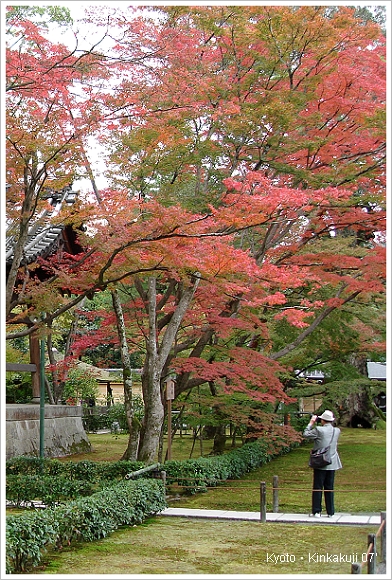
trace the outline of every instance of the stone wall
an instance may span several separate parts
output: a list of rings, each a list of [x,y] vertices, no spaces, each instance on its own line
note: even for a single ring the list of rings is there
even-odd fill
[[[91,446],[83,426],[82,417],[82,406],[53,405],[45,405],[44,436],[44,457],[62,457],[78,453],[92,451]],[[40,406],[36,404],[6,404],[6,459],[13,457],[25,455],[32,456],[39,456],[40,448]]]

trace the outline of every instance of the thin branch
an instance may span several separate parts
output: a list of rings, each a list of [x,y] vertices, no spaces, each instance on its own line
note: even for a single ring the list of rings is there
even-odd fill
[[[311,324],[293,341],[281,350],[271,354],[270,357],[272,360],[276,360],[288,354],[293,350],[308,336],[309,336],[330,313],[337,309],[337,306],[332,306],[327,308],[319,314]],[[352,300],[361,293],[359,291],[354,292],[344,300],[342,304],[344,304]],[[342,287],[337,294],[337,297],[343,291]]]

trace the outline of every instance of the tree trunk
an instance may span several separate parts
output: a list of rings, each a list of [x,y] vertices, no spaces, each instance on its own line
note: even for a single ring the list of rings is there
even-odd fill
[[[156,289],[156,278],[150,277],[146,304],[146,308],[148,312],[149,330],[146,340],[146,357],[142,374],[142,386],[145,411],[141,433],[138,459],[146,463],[152,463],[156,461],[156,456],[158,451],[160,434],[164,418],[164,409],[161,391],[162,376],[179,327],[192,299],[200,280],[200,274],[195,274],[193,285],[184,289],[180,299],[166,327],[160,345],[157,324],[157,317],[156,306],[157,302]]]
[[[64,349],[64,359],[72,355],[73,337],[77,334],[79,325],[80,315],[78,309],[77,309],[72,312],[73,316],[71,327],[69,328]],[[66,365],[62,370],[62,378],[59,382],[57,372],[53,373],[54,397],[57,405],[60,399],[62,399],[65,386],[68,376],[68,369]],[[48,352],[50,348],[49,358],[51,361],[51,356],[52,348],[50,340],[50,335],[49,333],[48,342]],[[80,308],[85,304],[86,296],[81,301],[78,308]]]
[[[350,355],[348,359],[350,364],[351,364],[357,369],[360,374],[367,378],[368,377],[367,364],[367,357],[364,355],[356,353],[354,353]]]
[[[46,392],[48,396],[49,402],[50,405],[54,405],[56,404],[52,391],[50,384],[46,376],[45,377],[45,382]]]
[[[141,433],[138,459],[146,463],[154,463],[156,459],[155,455],[157,453],[164,415],[164,409],[162,401],[160,380],[161,378],[161,372],[158,348],[156,320],[156,278],[151,277],[149,281],[148,296],[149,333],[147,337],[147,352],[142,374],[142,388],[145,410]]]
[[[226,426],[224,425],[217,425],[216,430],[214,438],[214,442],[212,452],[213,455],[219,455],[224,453],[226,441]]]
[[[121,302],[116,289],[111,292],[113,306],[116,317],[117,329],[120,342],[121,358],[123,370],[124,405],[129,432],[129,436],[127,448],[122,457],[123,460],[136,460],[138,448],[140,428],[139,420],[134,416],[132,393],[132,372],[128,346],[126,338],[126,331],[125,324]]]
[[[40,378],[41,372],[40,357],[40,341],[38,337],[37,332],[35,332],[28,336],[29,338],[30,362],[36,365],[36,372],[32,373],[32,401],[36,403],[40,403]]]
[[[140,446],[138,456],[138,460],[148,464],[156,462],[156,454],[158,450],[160,435],[164,417],[164,409],[162,401],[160,383],[160,374],[155,360],[155,364],[150,363],[143,368],[142,384],[143,396],[145,408],[145,412],[141,430],[140,441]]]
[[[61,393],[59,380],[58,377],[58,372],[56,369],[56,360],[53,354],[52,339],[52,326],[50,323],[50,331],[47,337],[47,345],[48,358],[51,365],[53,369],[52,372],[52,381],[53,387],[52,400],[51,404],[57,404]]]

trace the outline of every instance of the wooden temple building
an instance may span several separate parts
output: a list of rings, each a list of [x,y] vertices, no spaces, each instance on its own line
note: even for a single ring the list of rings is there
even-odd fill
[[[32,400],[30,404],[6,404],[6,458],[21,455],[38,455],[40,427],[40,387],[41,383],[40,372],[40,349],[39,338],[34,332],[29,338],[30,363],[26,364],[6,362],[6,371],[31,373],[32,381]],[[65,204],[70,205],[75,202],[77,195],[69,186],[58,192],[50,191],[45,195],[49,205],[30,225],[26,242],[23,249],[21,268],[36,263],[39,258],[47,259],[63,251],[75,255],[83,251],[77,241],[77,233],[70,225],[54,225],[51,220]],[[45,456],[58,457],[92,449],[83,426],[81,407],[71,407],[64,405],[45,405],[45,437],[44,442]],[[7,280],[14,258],[14,251],[17,240],[15,236],[15,224],[7,224],[5,245],[6,255],[6,272]],[[47,270],[39,266],[34,269],[34,276],[43,281],[50,275]],[[28,326],[34,323],[28,320],[22,321]]]

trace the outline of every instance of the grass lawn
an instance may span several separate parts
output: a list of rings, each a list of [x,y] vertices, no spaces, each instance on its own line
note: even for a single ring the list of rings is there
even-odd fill
[[[59,552],[48,554],[48,565],[35,573],[46,574],[74,574],[77,578],[84,574],[163,574],[309,574],[313,576],[317,574],[350,574],[351,568],[350,558],[354,552],[360,560],[367,547],[367,534],[376,531],[374,527],[292,525],[252,522],[191,520],[184,518],[167,518],[163,516],[153,518],[134,528],[124,527],[103,540],[79,545]],[[338,557],[343,556],[348,561],[322,563],[317,561],[317,554],[328,554]],[[288,554],[291,561],[273,563],[273,557]]]
[[[377,532],[377,526],[334,526],[228,521],[197,520],[157,516],[138,526],[122,528],[101,541],[77,544],[59,551],[49,551],[35,574],[97,575],[146,574],[285,574],[328,574],[350,574],[352,556],[359,561],[367,548],[367,534]],[[248,474],[240,480],[231,481],[193,496],[184,496],[180,488],[169,488],[169,506],[258,511],[260,482],[265,480],[268,490],[267,511],[272,511],[272,476],[279,475],[279,512],[308,513],[311,495],[312,473],[307,463],[311,442]],[[339,447],[343,468],[336,473],[335,500],[336,512],[378,513],[386,508],[386,430],[342,429]],[[127,435],[89,434],[94,452],[62,459],[66,461],[74,460],[114,461],[119,460],[127,445]],[[191,436],[175,439],[172,448],[172,459],[188,459],[192,442]],[[212,448],[212,441],[204,441],[203,453],[206,457]],[[318,561],[320,556],[330,555],[328,563]],[[197,443],[193,455],[194,459],[201,454]]]

